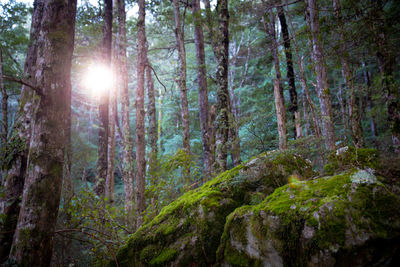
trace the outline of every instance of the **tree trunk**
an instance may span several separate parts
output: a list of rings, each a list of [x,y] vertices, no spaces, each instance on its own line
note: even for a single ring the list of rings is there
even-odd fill
[[[204,167],[204,180],[206,180],[210,177],[212,165],[212,157],[210,149],[210,138],[209,115],[208,94],[207,88],[206,69],[205,60],[204,43],[204,39],[202,25],[202,20],[200,6],[200,0],[193,0],[192,3],[193,21],[194,25],[195,45],[196,49],[197,69],[197,77],[199,97],[199,111],[201,127],[202,137],[202,144]]]
[[[137,24],[138,34],[138,50],[137,73],[136,109],[136,181],[136,197],[137,219],[137,227],[140,227],[143,221],[143,213],[145,210],[145,173],[146,169],[145,150],[145,131],[144,120],[145,116],[144,103],[144,91],[145,71],[147,55],[145,25],[145,0],[138,0],[139,10],[139,15]]]
[[[119,66],[118,79],[119,87],[121,91],[121,98],[122,106],[121,104],[123,136],[123,153],[122,157],[123,177],[125,196],[124,207],[127,214],[127,225],[135,224],[132,219],[134,195],[134,176],[133,159],[132,152],[133,148],[131,135],[130,120],[130,107],[128,83],[127,59],[126,50],[127,45],[126,34],[126,21],[125,0],[117,0],[118,10],[118,31],[117,36],[118,58]]]
[[[41,33],[30,43],[35,43],[37,50],[35,85],[42,93],[35,113],[29,150],[29,160],[27,164],[27,170],[20,213],[10,255],[10,259],[18,265],[25,266],[49,266],[51,258],[53,239],[57,219],[62,183],[62,171],[64,159],[65,137],[65,131],[70,107],[66,99],[71,88],[70,76],[72,55],[74,42],[74,30],[76,7],[76,1],[54,1],[35,2],[36,9],[38,4],[43,4],[38,8],[43,8],[40,26],[37,30]]]
[[[5,147],[7,143],[8,125],[8,95],[6,89],[4,85],[3,74],[3,63],[2,50],[0,47],[0,88],[2,96],[2,119],[3,121],[1,127],[2,131],[1,132],[1,143],[3,147]]]
[[[374,105],[373,101],[371,97],[371,82],[370,73],[367,71],[365,61],[362,61],[362,65],[364,69],[363,71],[364,83],[366,84],[367,88],[367,107],[371,117],[370,116],[370,121],[371,133],[374,138],[374,142],[376,142],[377,132],[375,119],[374,110],[373,112]]]
[[[356,148],[360,148],[364,146],[363,131],[361,123],[360,109],[357,105],[357,92],[355,89],[353,81],[353,75],[350,66],[349,61],[349,57],[345,43],[344,33],[342,29],[343,25],[341,10],[340,1],[338,0],[333,0],[333,6],[335,13],[339,26],[338,30],[339,34],[339,39],[341,56],[342,72],[345,84],[347,88],[350,93],[350,106],[349,113],[351,129],[351,133],[354,145]]]
[[[149,142],[150,146],[150,150],[148,154],[149,166],[149,174],[151,181],[150,181],[152,186],[156,186],[159,182],[157,173],[158,165],[158,140],[156,111],[154,82],[152,76],[152,72],[150,64],[147,57],[146,78],[147,83],[148,103],[148,116],[149,120],[148,137]],[[153,213],[157,215],[158,211],[157,205],[158,199],[157,194],[153,195],[151,200],[153,208]]]
[[[280,22],[284,43],[286,60],[287,72],[287,76],[289,87],[290,98],[290,102],[289,110],[292,114],[293,122],[295,126],[295,139],[302,137],[302,131],[301,127],[300,114],[298,110],[298,100],[296,88],[295,83],[295,79],[292,54],[289,33],[285,15],[283,7],[279,5],[278,10],[278,15]]]
[[[264,21],[264,26],[267,33],[272,38],[271,46],[272,56],[274,61],[275,73],[276,76],[274,80],[274,91],[275,105],[277,117],[278,130],[279,138],[279,149],[284,151],[287,147],[286,119],[286,113],[284,103],[283,92],[283,88],[281,80],[281,75],[279,61],[278,50],[278,46],[276,38],[275,25],[275,18],[271,7],[269,13],[270,16],[268,28]]]
[[[321,42],[320,41],[320,29],[318,11],[318,6],[315,0],[308,0],[308,6],[309,16],[313,46],[313,57],[315,61],[315,65],[316,77],[317,85],[318,97],[320,101],[320,105],[322,121],[322,127],[323,135],[325,139],[325,145],[328,150],[335,150],[335,136],[333,120],[333,113],[329,86],[327,78],[327,73],[326,64]]]
[[[30,140],[33,117],[33,113],[38,103],[39,97],[34,93],[32,89],[24,85],[21,90],[21,94],[15,124],[8,144],[15,144],[15,147],[11,147],[15,152],[7,167],[8,169],[4,184],[4,193],[0,198],[0,213],[3,214],[3,222],[0,226],[0,262],[4,261],[9,255],[14,233],[16,229],[20,208],[21,197],[22,197],[26,171],[26,165]],[[34,4],[30,34],[30,44],[28,48],[24,69],[24,75],[28,84],[35,85],[36,83],[35,76],[39,50],[43,49],[43,42],[39,43],[39,38],[44,10],[44,0],[37,0]]]
[[[184,30],[181,24],[180,11],[179,7],[178,0],[173,0],[174,7],[175,25],[175,30],[176,46],[178,51],[179,75],[177,82],[180,90],[181,108],[182,131],[183,147],[184,150],[187,155],[190,155],[190,128],[189,121],[188,102],[187,95],[186,78],[187,74],[186,69],[186,53],[184,41]],[[184,175],[187,181],[190,177],[190,168],[187,168],[187,170],[184,170]]]
[[[103,93],[100,97],[99,110],[99,119],[98,142],[98,150],[97,173],[98,177],[96,182],[95,191],[97,195],[104,197],[105,193],[105,183],[107,175],[108,159],[108,146],[109,124],[109,95],[108,91]],[[102,52],[102,61],[105,66],[110,67],[111,63],[112,32],[112,18],[113,14],[112,9],[112,0],[104,0],[104,16],[103,29]]]

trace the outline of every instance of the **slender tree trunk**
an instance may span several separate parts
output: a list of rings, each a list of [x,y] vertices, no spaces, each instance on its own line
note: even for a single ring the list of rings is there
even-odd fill
[[[149,174],[151,181],[150,181],[152,186],[156,186],[159,182],[157,173],[158,165],[158,140],[156,111],[154,82],[152,76],[152,72],[150,64],[147,57],[146,78],[147,83],[148,103],[148,116],[149,120],[148,137],[150,148],[148,155]],[[156,214],[158,213],[158,198],[157,194],[154,194],[151,200],[153,208],[153,213]]]
[[[373,111],[374,105],[373,101],[371,97],[371,83],[370,74],[366,69],[366,65],[364,61],[362,61],[362,65],[364,69],[363,71],[364,83],[366,84],[367,88],[367,107],[371,117],[370,118],[370,124],[372,136],[376,139],[375,140],[376,142],[377,132],[375,120],[375,116]]]
[[[295,77],[293,64],[293,60],[291,48],[290,39],[288,30],[288,26],[286,20],[283,7],[279,5],[278,10],[278,15],[280,22],[284,43],[286,60],[287,72],[287,77],[289,86],[290,100],[291,103],[289,107],[289,110],[292,114],[293,121],[295,126],[295,138],[299,138],[302,137],[302,131],[301,127],[300,114],[298,110],[298,100],[296,88],[295,83]]]
[[[268,28],[264,21],[264,26],[266,31],[270,36],[272,40],[271,46],[272,56],[274,61],[275,73],[276,76],[274,80],[274,91],[275,105],[277,117],[278,130],[279,138],[279,149],[284,151],[287,147],[286,119],[286,114],[283,97],[283,88],[281,80],[281,75],[279,61],[278,50],[278,46],[276,38],[275,25],[275,17],[273,13],[272,8],[270,8],[269,13],[270,16]]]
[[[34,111],[38,105],[39,97],[34,93],[32,89],[26,86],[22,86],[20,99],[15,124],[8,144],[16,144],[15,153],[9,164],[6,178],[4,184],[4,193],[0,198],[0,212],[3,216],[2,224],[0,224],[0,257],[0,262],[4,261],[9,255],[20,210],[20,204],[25,180],[27,159],[30,140],[32,123],[34,118]],[[28,50],[24,68],[24,74],[27,84],[36,85],[35,75],[39,51],[43,50],[43,39],[39,44],[39,36],[42,25],[42,21],[44,10],[44,0],[37,0],[34,4],[30,34],[30,43]]]
[[[66,99],[71,88],[70,76],[72,55],[74,42],[74,30],[76,7],[76,1],[51,1],[46,1],[41,7],[44,11],[41,17],[41,27],[38,29],[40,33],[35,43],[37,48],[36,80],[35,85],[42,93],[35,113],[29,150],[29,160],[27,164],[27,170],[20,213],[10,255],[11,260],[22,266],[49,266],[51,258],[53,239],[57,219],[62,183],[62,171],[64,158],[65,134],[70,106]],[[57,38],[53,36],[63,36]]]
[[[126,34],[126,21],[125,0],[117,0],[118,10],[118,27],[117,40],[119,69],[118,76],[118,81],[121,92],[121,98],[122,106],[121,104],[123,136],[123,152],[122,159],[123,177],[125,196],[124,207],[127,214],[127,224],[130,225],[134,223],[132,219],[134,195],[134,180],[133,155],[132,157],[133,149],[130,124],[130,107],[128,83],[127,59],[126,50],[127,45]]]
[[[345,43],[344,33],[342,29],[343,25],[340,2],[339,0],[333,0],[333,7],[335,11],[336,18],[338,22],[339,26],[338,30],[339,34],[339,38],[341,54],[342,73],[344,78],[345,85],[350,93],[350,106],[349,113],[351,129],[351,133],[354,145],[356,148],[360,148],[364,146],[363,131],[361,123],[360,107],[358,107],[356,102],[357,98],[357,92],[355,89],[353,81],[353,75],[350,66],[349,61],[349,57]]]
[[[318,95],[320,102],[320,106],[322,118],[322,129],[326,147],[329,150],[335,150],[335,136],[333,120],[333,113],[329,86],[327,78],[327,72],[325,59],[321,42],[320,41],[320,29],[318,11],[318,6],[315,0],[308,0],[308,6],[309,16],[313,46],[313,57],[315,61],[315,66],[317,86]]]
[[[164,153],[163,139],[162,140],[163,132],[162,124],[163,112],[163,108],[162,110],[163,104],[163,96],[162,91],[163,90],[159,89],[158,105],[159,109],[158,114],[158,124],[157,122],[158,127],[157,132],[159,143],[158,151],[159,151],[162,153]]]
[[[210,149],[210,140],[209,113],[208,96],[206,74],[205,56],[204,47],[204,39],[202,25],[202,20],[200,6],[200,0],[193,0],[192,3],[193,18],[194,28],[197,65],[197,77],[199,97],[199,110],[201,126],[202,138],[202,143],[204,166],[204,177],[206,181],[210,177],[212,165],[212,157]]]
[[[3,75],[3,63],[2,50],[0,47],[0,88],[2,96],[2,122],[3,120],[1,127],[2,131],[1,132],[1,142],[3,147],[5,147],[7,143],[8,125],[8,95],[4,84]]]
[[[186,76],[187,76],[186,69],[186,53],[184,41],[184,29],[181,25],[180,11],[179,7],[178,0],[173,0],[174,7],[175,25],[175,31],[176,45],[178,52],[179,73],[179,77],[177,82],[180,90],[181,108],[182,131],[183,147],[184,150],[187,155],[190,155],[190,126],[189,122],[188,101],[187,97]],[[188,182],[190,178],[190,168],[186,168],[183,174]],[[181,20],[184,21],[184,18]]]
[[[104,197],[105,193],[105,183],[107,175],[108,159],[108,146],[109,124],[109,93],[105,92],[104,94],[100,96],[99,111],[99,116],[98,145],[97,178],[95,190],[96,194],[100,196]],[[112,0],[104,0],[104,16],[103,29],[102,52],[102,61],[105,66],[110,67],[111,63],[112,32],[112,18],[113,14],[112,9]]]
[[[138,0],[139,10],[139,15],[137,24],[138,34],[138,50],[137,73],[136,109],[136,181],[136,193],[137,223],[137,227],[140,227],[143,221],[143,213],[145,210],[145,173],[146,169],[145,148],[145,133],[144,120],[145,116],[144,101],[144,93],[145,73],[146,61],[147,57],[145,25],[145,0]]]

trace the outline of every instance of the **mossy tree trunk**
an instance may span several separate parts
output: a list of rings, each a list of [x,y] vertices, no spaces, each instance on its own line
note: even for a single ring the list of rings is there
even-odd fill
[[[186,78],[187,74],[186,67],[186,51],[184,41],[184,25],[181,25],[185,18],[183,18],[181,23],[181,18],[179,5],[178,0],[173,0],[174,7],[175,29],[175,33],[176,45],[178,53],[179,75],[177,82],[180,90],[181,108],[182,134],[183,148],[187,155],[190,155],[190,126],[189,121],[188,102],[187,93]],[[184,172],[185,179],[188,181],[190,177],[190,168],[187,168]]]
[[[98,142],[97,176],[95,191],[97,195],[104,197],[105,193],[105,181],[107,176],[108,160],[108,146],[109,124],[109,95],[108,91],[102,94],[99,99],[99,119]],[[110,67],[111,63],[112,32],[112,20],[113,14],[112,10],[113,6],[112,4],[112,0],[104,0],[104,15],[103,28],[102,51],[102,61],[105,66]]]
[[[65,1],[52,0],[48,1],[36,1],[33,18],[33,27],[36,19],[41,20],[31,42],[36,48],[36,63],[33,68],[36,72],[34,83],[41,92],[33,119],[28,161],[20,213],[10,255],[10,260],[21,266],[49,266],[51,258],[53,240],[59,205],[62,183],[62,174],[66,136],[65,132],[70,108],[69,103],[66,99],[71,88],[70,76],[72,55],[74,42],[74,31],[76,7],[76,1]],[[39,18],[36,12],[42,12]],[[29,53],[27,60],[31,60]]]
[[[0,198],[0,213],[4,214],[3,222],[0,226],[0,258],[0,262],[6,259],[9,255],[14,233],[16,229],[20,208],[21,197],[22,197],[26,171],[26,166],[28,155],[28,148],[30,141],[32,122],[33,124],[33,114],[38,102],[39,98],[30,87],[24,85],[21,90],[21,94],[16,119],[12,133],[8,141],[13,151],[13,156],[6,167],[7,173],[4,184],[4,193]],[[39,43],[40,32],[43,21],[42,20],[44,9],[44,0],[37,0],[34,4],[30,34],[30,44],[28,48],[24,69],[24,75],[26,83],[32,85],[36,85],[35,75],[39,52],[43,49],[43,43]]]
[[[308,5],[309,21],[311,31],[312,45],[312,50],[313,58],[315,61],[315,67],[317,86],[317,90],[318,96],[320,103],[321,117],[322,121],[322,134],[325,139],[325,143],[326,149],[331,150],[335,150],[335,136],[333,118],[333,113],[330,92],[327,75],[327,71],[325,58],[320,38],[321,38],[320,30],[319,17],[319,11],[317,1],[313,0],[308,0],[307,3]]]
[[[144,119],[145,117],[144,100],[145,71],[147,55],[145,25],[145,0],[138,0],[139,10],[139,15],[137,24],[138,38],[137,80],[136,101],[136,176],[136,198],[137,220],[137,226],[139,228],[143,221],[143,213],[145,209],[145,174],[146,170],[145,147],[145,130]]]
[[[204,164],[203,167],[205,180],[209,178],[211,174],[212,165],[213,165],[211,152],[210,147],[210,132],[209,113],[208,94],[206,72],[205,58],[204,43],[204,38],[202,26],[202,19],[200,7],[200,0],[192,0],[192,6],[194,29],[195,42],[197,65],[197,76],[199,99],[199,111],[201,127],[202,139],[203,160]]]

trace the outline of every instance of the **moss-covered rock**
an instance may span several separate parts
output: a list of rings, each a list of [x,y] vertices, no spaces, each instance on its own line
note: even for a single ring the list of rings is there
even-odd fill
[[[208,266],[216,262],[216,253],[226,221],[226,217],[237,208],[247,204],[258,204],[277,187],[286,184],[290,175],[295,175],[301,177],[312,177],[314,174],[309,163],[301,158],[291,153],[270,152],[262,154],[249,161],[221,174],[201,187],[187,193],[163,209],[158,216],[149,223],[143,226],[134,234],[130,238],[126,245],[120,249],[117,255],[119,266],[184,266],[192,264],[199,266]]]
[[[260,204],[238,208],[228,216],[218,253],[218,261],[226,266],[340,266],[382,266],[394,264],[399,261],[400,243],[400,198],[392,193],[370,172],[363,170],[353,170],[342,174],[330,177],[324,177],[308,181],[300,181],[295,188],[289,184],[277,189]]]
[[[341,266],[386,265],[392,264],[400,259],[393,257],[400,252],[400,198],[389,190],[385,185],[382,178],[376,176],[370,168],[362,169],[351,169],[334,176],[316,178],[308,162],[297,156],[288,152],[271,152],[265,153],[222,174],[200,187],[187,193],[163,209],[158,216],[149,223],[141,227],[117,253],[118,266],[307,266],[337,265]],[[111,262],[110,266],[115,266],[115,262]]]

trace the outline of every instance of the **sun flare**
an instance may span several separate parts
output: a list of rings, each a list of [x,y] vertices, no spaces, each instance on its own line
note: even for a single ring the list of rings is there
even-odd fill
[[[93,96],[101,96],[112,89],[114,78],[111,69],[103,65],[94,65],[89,67],[85,75],[84,81],[84,85],[89,91]]]

